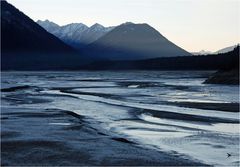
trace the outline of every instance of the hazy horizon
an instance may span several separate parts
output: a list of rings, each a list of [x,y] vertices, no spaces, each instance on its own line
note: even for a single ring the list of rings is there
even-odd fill
[[[43,0],[37,0],[33,1],[29,0],[8,0],[8,1],[35,21],[47,19],[61,25],[72,23],[82,23],[90,26],[97,23],[107,26],[115,26],[125,22],[143,23],[147,23],[153,27],[175,44],[190,52],[194,52],[202,50],[211,51],[216,51],[223,48],[234,45],[240,42],[239,22],[240,10],[239,12],[240,2],[237,0],[204,0],[200,1],[188,0],[173,0],[169,1],[165,0],[122,0],[116,1],[104,0],[100,1],[92,0],[73,0],[65,1],[53,0],[49,1]]]

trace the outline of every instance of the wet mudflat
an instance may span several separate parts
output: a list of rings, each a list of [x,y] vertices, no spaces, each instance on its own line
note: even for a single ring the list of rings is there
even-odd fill
[[[206,85],[202,83],[210,73],[205,71],[193,72],[159,72],[155,71],[109,72],[2,72],[1,95],[1,109],[2,165],[137,165],[239,165],[239,111],[238,86]]]

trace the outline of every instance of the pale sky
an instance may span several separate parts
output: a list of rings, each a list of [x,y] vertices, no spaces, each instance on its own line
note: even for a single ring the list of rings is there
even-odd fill
[[[95,23],[99,23],[105,26],[111,26],[120,24],[128,21],[136,23],[147,23],[159,31],[164,36],[177,45],[190,52],[203,50],[214,51],[236,44],[240,42],[240,0],[7,0],[12,4],[34,20],[37,21],[38,19],[43,20],[48,19],[60,25],[71,23],[83,23],[89,26],[93,25]]]

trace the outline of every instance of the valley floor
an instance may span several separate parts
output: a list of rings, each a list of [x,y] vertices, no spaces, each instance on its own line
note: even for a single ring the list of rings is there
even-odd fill
[[[122,165],[167,166],[171,165],[178,166],[221,165],[239,166],[239,105],[238,86],[203,84],[210,72],[166,71],[145,71],[91,72],[84,71],[80,72],[2,72],[1,91],[1,166],[45,166],[62,165],[66,166],[93,165]]]

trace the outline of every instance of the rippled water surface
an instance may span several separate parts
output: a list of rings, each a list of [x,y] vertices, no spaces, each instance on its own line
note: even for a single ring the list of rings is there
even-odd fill
[[[141,146],[174,153],[212,165],[239,165],[239,112],[237,112],[239,100],[239,86],[205,85],[203,82],[211,72],[197,71],[199,72],[177,71],[140,71],[108,72],[104,72],[3,72],[1,84],[2,90],[2,103],[1,107],[6,108],[14,106],[19,107],[35,108],[39,107],[44,108],[55,108],[65,110],[69,110],[86,117],[86,119],[93,127],[98,128],[110,134],[117,134],[137,143]],[[66,126],[68,125],[62,122],[49,122],[53,125]]]

